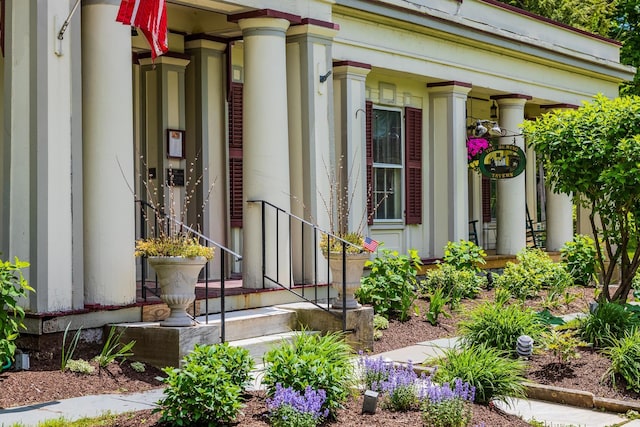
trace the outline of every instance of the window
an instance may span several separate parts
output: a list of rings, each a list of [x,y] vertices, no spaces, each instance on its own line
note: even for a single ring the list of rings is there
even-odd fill
[[[374,218],[378,223],[402,221],[404,213],[404,221],[406,225],[422,223],[422,110],[406,106],[404,110],[379,107],[374,108],[372,101],[366,101],[366,146],[368,202],[368,224],[373,224]],[[401,118],[404,112],[404,124]],[[402,191],[404,176],[404,194]]]
[[[372,195],[375,209],[374,220],[402,220],[402,187],[403,157],[402,124],[400,111],[375,108],[373,112],[373,182]]]

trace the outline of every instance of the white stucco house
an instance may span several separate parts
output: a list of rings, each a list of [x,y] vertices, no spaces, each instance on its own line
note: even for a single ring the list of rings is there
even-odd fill
[[[321,197],[331,186],[326,170],[342,166],[349,174],[350,228],[356,228],[365,217],[364,232],[394,250],[417,249],[424,259],[441,257],[445,242],[469,238],[469,221],[477,220],[479,243],[501,254],[514,254],[526,245],[525,214],[545,210],[548,234],[547,248],[556,249],[572,236],[571,198],[547,193],[537,184],[538,164],[518,133],[519,124],[554,108],[573,108],[598,93],[617,97],[619,83],[633,78],[635,70],[620,63],[618,42],[562,25],[491,0],[166,0],[170,51],[152,61],[146,39],[115,20],[120,0],[82,0],[61,39],[57,37],[76,0],[4,0],[0,128],[0,249],[2,260],[17,256],[32,263],[26,274],[36,292],[23,304],[35,315],[135,306],[138,269],[132,250],[141,225],[135,198],[145,199],[145,189],[165,181],[169,169],[203,176],[203,183],[195,192],[187,221],[212,239],[243,255],[243,261],[232,265],[246,288],[263,287],[263,272],[262,241],[262,212],[255,200],[263,200],[327,229],[330,221]],[[513,178],[489,181],[467,167],[466,138],[478,119],[492,118],[509,133],[504,142],[518,145],[528,153],[525,173]],[[274,267],[295,284],[307,280],[296,255]],[[284,238],[280,248],[285,254],[307,249],[290,246]],[[181,202],[190,190],[177,186],[172,196]],[[178,144],[169,149],[168,135],[176,136]],[[137,316],[123,310],[129,321]],[[211,275],[221,274],[213,265]]]

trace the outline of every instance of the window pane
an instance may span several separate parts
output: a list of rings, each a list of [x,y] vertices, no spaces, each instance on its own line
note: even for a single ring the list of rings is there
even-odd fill
[[[399,111],[376,110],[374,110],[373,133],[374,163],[378,163],[402,165],[402,141],[401,116]]]
[[[376,208],[374,219],[401,219],[401,173],[402,169],[398,168],[374,168],[374,200]]]

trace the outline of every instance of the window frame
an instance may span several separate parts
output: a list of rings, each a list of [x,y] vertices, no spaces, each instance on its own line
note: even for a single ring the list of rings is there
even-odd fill
[[[399,113],[399,118],[400,130],[399,134],[400,140],[400,164],[390,163],[380,163],[375,161],[375,154],[372,167],[372,181],[371,196],[373,200],[373,206],[374,210],[373,219],[373,225],[404,225],[405,219],[405,211],[406,207],[405,192],[406,189],[405,176],[406,171],[405,158],[406,143],[405,138],[405,115],[404,108],[373,104],[372,107],[372,133],[375,128],[376,111],[389,111]],[[397,195],[400,206],[398,218],[384,219],[376,217],[378,210],[375,201],[376,169],[398,169],[399,173],[400,187],[397,192]],[[373,152],[375,153],[375,141],[372,141],[373,147]]]

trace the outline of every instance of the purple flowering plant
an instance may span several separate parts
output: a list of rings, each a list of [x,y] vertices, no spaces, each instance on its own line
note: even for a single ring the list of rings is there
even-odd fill
[[[378,358],[364,356],[362,352],[360,352],[360,356],[358,360],[358,367],[360,368],[362,383],[366,389],[378,392],[382,392],[382,383],[388,380],[393,366],[393,363],[389,361],[385,361],[382,357],[376,357]]]
[[[422,404],[421,408],[423,421],[427,425],[435,427],[465,427],[469,425],[472,416],[472,412],[469,404],[475,399],[475,387],[457,378],[453,381],[453,387],[448,382],[441,385],[433,383],[430,376],[422,382],[419,393]]]
[[[413,368],[411,361],[406,365],[392,367],[386,380],[381,383],[380,388],[383,394],[383,405],[395,411],[407,411],[417,406],[418,400],[418,377]]]
[[[274,395],[266,401],[269,412],[269,416],[272,426],[277,427],[293,426],[304,427],[314,427],[321,423],[328,417],[329,413],[328,409],[322,409],[326,399],[326,392],[323,390],[314,390],[308,385],[303,394],[290,387],[284,387],[279,383],[277,383]]]

